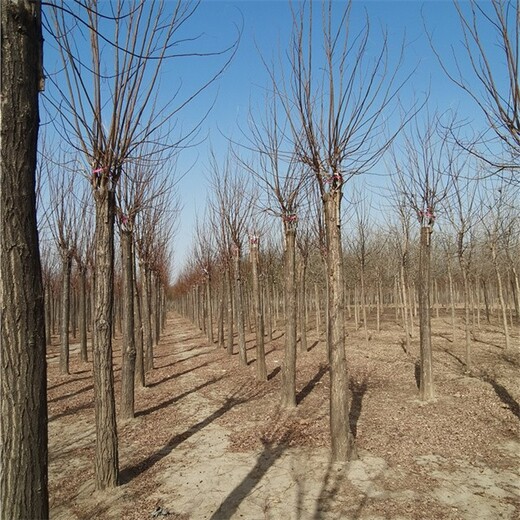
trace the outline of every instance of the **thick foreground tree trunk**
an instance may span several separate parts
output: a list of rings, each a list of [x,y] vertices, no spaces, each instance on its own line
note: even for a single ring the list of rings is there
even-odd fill
[[[0,337],[1,382],[0,387],[0,467],[0,519],[45,519],[49,516],[47,470],[47,416],[44,301],[36,218],[35,180],[38,126],[38,97],[41,43],[40,3],[27,0],[2,0],[0,6],[2,44],[1,51],[1,156],[0,179],[0,297],[1,314]]]
[[[247,354],[245,338],[245,319],[242,289],[241,270],[241,258],[240,251],[237,246],[234,256],[235,294],[235,300],[238,335],[239,354],[240,362],[243,366],[247,366]]]
[[[285,352],[282,373],[281,405],[285,408],[292,408],[296,406],[296,355],[297,325],[296,282],[295,257],[295,237],[296,231],[292,223],[285,222],[285,252],[284,256],[285,270],[284,274],[285,288]]]
[[[122,294],[123,316],[122,359],[121,382],[121,400],[120,411],[122,419],[130,419],[134,417],[134,397],[135,383],[136,353],[134,318],[133,262],[132,233],[130,230],[122,230],[121,235],[122,261]]]
[[[262,381],[267,381],[267,373],[265,357],[264,336],[264,324],[262,300],[259,280],[258,265],[258,257],[259,239],[256,237],[250,240],[250,252],[252,268],[253,295],[255,319],[256,347],[256,355],[257,359],[256,366],[257,378]]]
[[[62,251],[62,283],[61,306],[60,340],[60,372],[63,376],[69,374],[69,338],[70,306],[70,296],[71,292],[70,287],[72,262],[72,258],[67,249],[66,251]]]
[[[432,357],[431,336],[431,320],[430,297],[430,276],[431,245],[430,241],[431,229],[428,225],[421,227],[420,243],[419,274],[419,309],[420,331],[420,381],[419,386],[420,398],[423,402],[434,398]]]
[[[87,334],[87,270],[85,265],[81,265],[79,271],[80,294],[79,297],[79,325],[80,347],[80,359],[83,363],[88,361]]]
[[[112,354],[113,287],[114,275],[114,226],[115,198],[114,193],[106,187],[98,187],[94,193],[96,204],[95,257],[96,265],[94,321],[94,331],[93,366],[96,433],[95,468],[95,477],[96,489],[103,489],[118,486],[118,447],[116,419]]]
[[[345,352],[344,299],[343,260],[340,221],[340,204],[342,195],[340,191],[331,190],[323,196],[324,215],[325,219],[328,251],[327,258],[328,299],[327,314],[327,339],[330,363],[330,416],[331,456],[333,461],[345,461],[356,457],[353,436],[350,429],[349,420],[349,411],[350,393]]]

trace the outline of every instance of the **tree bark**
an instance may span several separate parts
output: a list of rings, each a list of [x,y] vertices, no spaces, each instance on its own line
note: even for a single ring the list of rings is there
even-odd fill
[[[499,266],[498,263],[498,258],[496,248],[497,247],[493,244],[491,248],[492,258],[497,280],[497,285],[499,300],[501,308],[502,318],[505,340],[505,345],[506,349],[510,349],[510,337],[508,324],[507,319],[507,308],[504,296],[503,284]]]
[[[265,357],[264,336],[264,324],[262,300],[259,280],[258,265],[258,238],[256,238],[256,243],[251,242],[250,247],[250,252],[252,268],[253,295],[255,319],[256,349],[256,369],[258,381],[267,381],[267,373]]]
[[[70,297],[71,293],[70,286],[72,262],[72,258],[68,250],[61,251],[62,263],[62,282],[61,305],[60,343],[60,373],[63,375],[69,375],[69,333],[70,311]]]
[[[88,361],[87,336],[87,273],[86,266],[81,265],[79,271],[79,282],[80,286],[79,288],[80,292],[79,297],[79,325],[80,347],[80,359],[83,363]]]
[[[285,311],[285,339],[284,360],[282,368],[282,375],[281,406],[287,409],[296,407],[296,357],[297,323],[296,286],[295,251],[295,239],[296,231],[293,224],[288,222],[284,222],[285,230],[285,252],[284,256],[285,270],[284,276],[285,282],[285,297],[284,301]]]
[[[306,295],[306,278],[307,262],[303,255],[300,259],[299,272],[299,291],[298,293],[299,309],[300,337],[300,350],[303,352],[307,352],[308,348],[307,335],[307,318]]]
[[[114,230],[115,194],[106,186],[101,186],[94,191],[96,205],[95,258],[96,271],[95,284],[94,330],[93,367],[96,434],[95,465],[95,475],[96,489],[103,489],[118,486],[118,448],[112,354],[113,285],[114,279]]]
[[[241,257],[239,250],[237,246],[234,256],[235,294],[235,301],[238,333],[239,353],[240,362],[243,366],[247,366],[247,354],[245,336],[245,322],[241,273],[241,267],[240,263]]]
[[[430,297],[430,283],[431,271],[430,267],[431,255],[431,245],[430,241],[431,229],[428,225],[421,227],[420,242],[420,252],[418,280],[419,284],[419,308],[420,330],[420,384],[419,386],[420,398],[423,402],[434,398],[432,357],[431,338],[431,320]]]
[[[145,373],[154,369],[153,359],[153,349],[152,334],[151,311],[150,282],[150,271],[145,261],[140,262],[142,300],[141,305],[141,316],[143,327],[143,339],[144,361],[144,365]]]
[[[211,276],[208,272],[206,279],[206,306],[207,320],[206,333],[208,342],[211,347],[214,342],[213,327],[213,316],[212,301],[211,280]]]
[[[1,142],[0,195],[0,305],[2,309],[0,329],[0,355],[2,375],[0,385],[0,458],[1,462],[0,483],[0,519],[49,518],[47,470],[47,422],[44,297],[37,230],[35,184],[38,128],[39,122],[38,95],[41,65],[42,40],[39,2],[2,0],[0,6],[2,44],[1,52]]]
[[[122,359],[121,382],[121,395],[120,414],[123,419],[134,419],[135,407],[134,399],[135,387],[136,349],[135,338],[134,309],[133,266],[133,249],[132,244],[133,240],[131,230],[121,230],[121,237],[122,261],[122,298],[123,312]]]
[[[229,265],[225,274],[226,278],[227,296],[227,333],[226,342],[227,354],[231,356],[233,353],[234,333],[233,302],[232,277],[231,268]]]
[[[134,322],[135,326],[134,335],[136,347],[136,357],[135,376],[135,380],[141,388],[145,387],[144,353],[143,348],[143,330],[141,306],[141,300],[137,280],[137,263],[134,256],[133,263],[133,277],[134,299]]]
[[[343,268],[343,257],[341,235],[340,207],[342,194],[340,190],[333,190],[323,195],[324,218],[326,226],[327,246],[328,253],[327,258],[328,299],[327,314],[327,339],[330,363],[330,425],[332,461],[345,461],[356,457],[354,442],[349,423],[349,411],[350,393],[345,352],[344,297]]]

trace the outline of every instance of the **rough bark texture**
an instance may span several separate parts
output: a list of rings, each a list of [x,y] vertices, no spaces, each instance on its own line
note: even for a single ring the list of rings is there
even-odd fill
[[[235,280],[235,301],[238,333],[239,355],[240,362],[243,366],[247,366],[247,353],[245,339],[245,320],[243,299],[242,290],[241,270],[240,261],[241,259],[239,250],[234,254],[234,260],[235,264],[234,268]]]
[[[431,336],[431,320],[430,297],[430,281],[431,275],[430,271],[431,253],[431,246],[430,242],[431,228],[428,226],[421,227],[420,244],[420,251],[418,280],[419,284],[419,309],[420,331],[420,380],[419,385],[420,399],[424,401],[431,400],[434,396],[432,357]]]
[[[328,249],[327,260],[328,297],[327,316],[327,336],[330,361],[330,414],[331,456],[333,461],[346,461],[355,457],[354,439],[350,430],[349,421],[349,409],[350,393],[345,352],[344,301],[343,262],[340,221],[340,214],[341,192],[335,190],[325,194],[323,198]]]
[[[72,262],[72,258],[67,249],[61,253],[62,259],[62,277],[61,310],[60,339],[60,372],[64,375],[69,374],[69,333],[70,311],[70,295],[71,293],[70,286]]]
[[[227,329],[226,344],[227,354],[231,356],[233,353],[233,339],[234,335],[233,328],[233,301],[232,280],[232,276],[229,268],[225,272],[226,279],[227,301]]]
[[[300,350],[305,353],[308,350],[307,333],[307,317],[306,294],[306,273],[307,263],[305,258],[301,256],[299,267],[299,291],[298,295],[299,307],[300,336]]]
[[[79,318],[80,354],[81,361],[86,362],[88,361],[87,343],[87,272],[86,267],[80,265],[79,280],[80,285],[79,306]]]
[[[137,282],[137,274],[136,272],[137,268],[135,260],[133,263],[133,276],[134,298],[134,307],[135,329],[136,359],[135,376],[135,380],[141,388],[145,387],[144,353],[143,350],[143,331],[141,311],[141,299],[139,293]]]
[[[284,257],[285,265],[285,272],[284,274],[285,284],[285,355],[282,370],[281,406],[285,408],[292,408],[296,406],[296,357],[297,323],[296,286],[295,253],[295,230],[290,223],[284,223],[285,227],[285,253]]]
[[[144,366],[146,373],[154,368],[153,361],[152,325],[151,320],[151,309],[150,286],[150,271],[145,262],[141,260],[140,264],[142,300],[141,298],[141,317],[143,328]]]
[[[253,295],[255,319],[256,345],[256,355],[257,359],[256,366],[257,378],[262,381],[267,381],[267,373],[265,357],[264,334],[264,324],[262,300],[259,280],[258,265],[258,238],[256,243],[251,243],[250,248],[250,252],[252,268]]]
[[[0,284],[1,328],[0,439],[1,444],[0,501],[0,519],[48,518],[47,449],[47,417],[44,301],[36,218],[35,177],[39,114],[38,109],[39,67],[41,52],[40,2],[1,0],[1,144],[0,195]]]
[[[211,281],[211,277],[209,273],[208,273],[206,281],[206,297],[207,321],[206,332],[209,345],[213,345],[214,341],[213,328],[213,319],[212,298]]]
[[[106,187],[100,187],[95,191],[96,213],[95,247],[96,261],[94,325],[93,369],[96,433],[95,468],[96,489],[103,489],[118,486],[118,449],[115,404],[112,347],[113,292],[114,270],[114,218],[115,202],[114,193]]]
[[[132,234],[130,230],[123,230],[121,233],[122,267],[123,271],[122,276],[123,331],[122,344],[121,396],[120,412],[122,419],[130,419],[134,417],[134,389],[136,358],[136,348],[134,332],[134,301],[133,278],[133,259]]]

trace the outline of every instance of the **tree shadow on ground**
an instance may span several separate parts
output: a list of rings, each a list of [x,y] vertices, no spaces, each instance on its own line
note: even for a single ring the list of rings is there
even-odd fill
[[[92,384],[87,386],[83,387],[72,393],[65,394],[48,400],[48,403],[52,403],[60,401],[64,399],[70,398],[78,395],[82,393],[93,389],[94,388]]]
[[[329,461],[322,486],[316,503],[316,508],[313,516],[313,520],[319,520],[329,518],[329,513],[333,507],[340,488],[346,477],[346,465]]]
[[[442,349],[447,355],[453,358],[460,364],[463,366],[465,366],[465,362],[459,357],[447,349]]]
[[[420,389],[420,373],[421,371],[420,360],[416,360],[414,364],[414,375],[417,389]]]
[[[53,416],[49,417],[48,422],[50,422],[67,416],[76,414],[78,412],[92,408],[93,410],[93,403],[92,399],[87,402],[81,403],[73,407],[66,409],[59,413]]]
[[[64,381],[56,384],[47,388],[48,391],[53,390],[64,385],[72,383],[83,380],[91,379],[92,375],[90,370],[87,370],[79,372],[70,374],[71,376],[75,376],[77,374],[81,374],[85,372],[89,372],[88,376],[82,377],[71,377]]]
[[[361,414],[363,398],[368,388],[368,378],[364,377],[361,381],[350,380],[350,388],[352,397],[349,414],[349,422],[351,431],[354,438],[357,438],[357,425]]]
[[[268,380],[270,380],[274,378],[281,370],[281,368],[280,366],[276,366],[268,376]]]
[[[248,399],[240,398],[236,398],[232,397],[227,399],[223,405],[209,416],[194,425],[184,432],[172,436],[165,446],[142,461],[136,464],[123,469],[120,474],[120,484],[125,484],[151,468],[158,462],[168,455],[183,442],[197,433],[237,405],[246,402]]]
[[[256,360],[256,357],[248,359],[247,363],[248,365],[252,365]],[[270,354],[276,350],[277,349],[272,349],[264,353],[265,357],[266,357]],[[235,353],[238,354],[238,353],[239,352]]]
[[[165,377],[155,382],[145,385],[149,388],[152,388],[170,380],[175,379],[179,377],[188,373],[193,372],[203,367],[208,366],[211,362],[209,361],[204,363],[188,369],[184,370],[185,371],[175,373]],[[163,368],[165,367],[160,367]]]
[[[315,348],[319,343],[319,340],[315,340],[317,341],[314,341],[312,345],[307,349],[307,352],[309,352]]]
[[[242,481],[224,500],[210,518],[210,520],[225,520],[233,517],[240,505],[243,501],[261,480],[267,472],[281,456],[287,448],[290,437],[290,432],[286,432],[280,441],[276,444],[270,442],[265,439],[261,439],[263,446],[263,451],[260,453],[254,466]]]
[[[311,380],[297,393],[296,398],[296,404],[299,405],[311,392],[318,383],[323,377],[328,370],[328,365],[321,364],[317,372]]]
[[[156,405],[140,411],[135,414],[135,417],[144,416],[164,408],[201,389],[213,384],[224,378],[226,376],[221,376],[217,378],[214,378],[199,385],[190,390],[184,392]]]
[[[191,356],[181,359],[172,362],[164,365],[156,366],[155,369],[160,369],[165,368],[179,364],[193,359],[201,356],[208,355],[209,352],[200,352],[202,353],[195,354]],[[154,360],[156,359],[154,356]]]
[[[496,394],[502,402],[506,405],[516,418],[520,420],[520,406],[518,402],[514,399],[506,388],[500,384],[493,378],[488,374],[484,373],[481,377],[482,381],[486,382],[492,386]]]

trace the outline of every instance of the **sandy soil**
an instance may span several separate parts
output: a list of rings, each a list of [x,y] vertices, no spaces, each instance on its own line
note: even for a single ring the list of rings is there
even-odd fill
[[[350,369],[352,396],[350,420],[360,458],[344,465],[329,463],[328,412],[329,381],[324,340],[309,330],[309,352],[298,354],[297,408],[291,413],[280,411],[279,400],[283,354],[283,330],[278,329],[266,347],[269,382],[255,382],[253,334],[248,340],[249,367],[239,367],[237,354],[231,357],[214,345],[208,345],[201,331],[179,315],[171,315],[156,353],[154,371],[148,375],[147,388],[136,391],[136,420],[118,423],[121,486],[109,492],[96,492],[93,480],[94,426],[91,366],[77,361],[77,345],[72,348],[71,376],[59,376],[57,362],[58,346],[49,349],[49,421],[51,518],[55,520],[168,518],[173,519],[421,519],[484,520],[520,518],[520,361],[518,328],[514,332],[514,352],[506,352],[500,330],[486,324],[473,343],[474,371],[466,374],[463,363],[463,333],[461,329],[454,344],[448,320],[441,317],[433,321],[436,400],[425,405],[418,400],[415,373],[417,339],[407,353],[402,345],[403,331],[391,321],[390,312],[379,333],[372,331],[369,343],[349,322],[347,353]],[[115,358],[117,391],[120,377],[120,352],[116,340]]]

